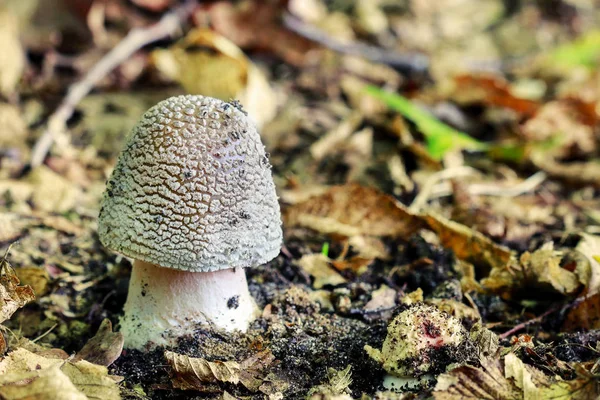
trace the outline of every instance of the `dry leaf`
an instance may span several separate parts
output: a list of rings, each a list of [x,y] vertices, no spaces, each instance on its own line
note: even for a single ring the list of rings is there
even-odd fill
[[[23,285],[30,286],[38,298],[43,296],[48,293],[48,289],[49,283],[50,278],[48,272],[44,268],[32,267],[20,267],[15,269],[15,272],[18,278]]]
[[[29,221],[15,213],[2,213],[0,216],[0,243],[4,243],[13,242],[24,234],[24,229],[29,225]]]
[[[88,397],[78,390],[66,375],[61,371],[59,365],[53,367],[40,370],[34,370],[29,372],[15,373],[0,375],[0,398],[8,400],[54,400],[58,399],[65,400],[88,400]]]
[[[396,300],[397,292],[393,289],[386,285],[381,285],[380,289],[374,290],[371,294],[371,299],[365,304],[364,309],[368,311],[379,310],[384,310],[393,308],[396,304]]]
[[[591,274],[587,288],[588,294],[591,295],[598,293],[600,290],[600,260],[596,257],[600,256],[600,236],[595,236],[583,233],[581,235],[582,238],[575,249],[588,259],[591,269]]]
[[[116,400],[120,399],[119,389],[114,378],[108,375],[108,371],[106,367],[95,365],[86,361],[70,362],[61,359],[49,358],[31,352],[22,348],[18,348],[6,356],[0,363],[0,374],[12,380],[6,382],[22,381],[25,376],[30,377],[31,389],[27,383],[20,387],[21,393],[35,392],[39,388],[34,384],[39,379],[47,374],[49,370],[58,369],[62,375],[55,373],[62,381],[61,385],[69,387],[62,378],[63,374],[76,389],[84,395],[81,399]],[[68,398],[61,395],[57,397],[35,397],[33,398],[45,399]],[[5,386],[0,386],[0,393],[4,390]]]
[[[315,279],[312,286],[316,289],[319,289],[326,285],[330,285],[334,286],[346,283],[346,279],[339,274],[336,270],[331,267],[332,260],[320,253],[315,254],[311,254],[303,256],[304,257],[294,262]]]
[[[172,383],[174,388],[184,390],[198,390],[208,391],[220,390],[216,385],[220,382],[226,382],[234,384],[240,383],[250,390],[257,391],[263,382],[263,380],[259,378],[274,360],[270,350],[266,350],[253,356],[241,363],[234,361],[210,361],[200,358],[194,358],[168,351],[165,352],[165,357],[172,369]]]
[[[0,61],[0,94],[8,96],[13,94],[20,79],[25,65],[25,61],[24,52],[19,39],[19,33],[18,20],[15,15],[3,9],[0,9],[0,47],[3,55]]]
[[[19,286],[20,282],[13,269],[5,258],[0,260],[0,324],[10,318],[16,310],[22,307],[35,299],[35,294],[30,286]]]
[[[65,363],[61,368],[75,386],[79,390],[91,400],[120,400],[120,395],[119,388],[116,383],[122,379],[117,377],[109,376],[107,368],[103,366],[93,364],[83,360],[74,363],[70,362]]]
[[[459,259],[467,261],[476,264],[482,264],[493,267],[502,268],[506,266],[511,258],[511,253],[509,249],[503,246],[497,244],[482,234],[463,225],[446,219],[438,215],[430,213],[424,216],[431,229],[437,233],[443,246],[451,249]]]
[[[209,29],[193,29],[182,40],[166,50],[156,50],[153,54],[154,63],[159,70],[170,78],[180,83],[187,93],[204,95],[217,98],[226,101],[237,98],[260,128],[275,116],[277,105],[275,95],[262,71],[253,64],[236,45],[224,37]]]
[[[467,400],[519,400],[523,399],[522,395],[512,382],[505,378],[503,371],[503,365],[499,359],[482,359],[480,368],[469,366],[462,366],[455,369],[448,373],[441,374],[438,378],[433,394],[435,400],[454,400],[458,399]]]
[[[324,398],[329,399],[338,398],[332,396],[347,395],[350,393],[349,387],[352,382],[352,374],[351,365],[348,365],[347,367],[339,371],[333,368],[328,368],[327,373],[327,382],[311,389],[308,394],[310,399],[314,399]],[[322,397],[315,397],[320,395]]]
[[[94,364],[105,366],[110,366],[121,354],[124,342],[124,338],[122,333],[112,331],[112,322],[108,319],[104,319],[101,324],[95,336],[91,338],[75,356],[73,361],[85,360]]]
[[[54,172],[46,166],[40,166],[33,170],[27,178],[28,182],[33,185],[34,189],[31,200],[37,210],[59,213],[67,211],[73,208],[81,197],[81,191],[78,187],[68,180]]]
[[[554,291],[566,295],[575,293],[583,287],[588,284],[591,272],[588,263],[575,261],[575,265],[572,271],[561,266],[561,262],[563,258],[563,253],[554,250],[552,242],[548,242],[541,248],[532,253],[526,252],[521,255],[518,264],[515,260],[508,266],[494,267],[486,278],[481,280],[481,284],[489,290],[502,294],[506,297],[510,297],[511,293],[517,291],[529,288],[534,288]]]
[[[423,225],[422,221],[416,216],[410,213],[402,204],[392,197],[376,189],[361,186],[356,183],[331,187],[327,193],[308,199],[304,202],[291,206],[284,212],[284,220],[288,227],[297,226],[303,226],[323,233],[340,235],[350,237],[359,235],[382,236],[391,236],[407,238],[419,230]]]

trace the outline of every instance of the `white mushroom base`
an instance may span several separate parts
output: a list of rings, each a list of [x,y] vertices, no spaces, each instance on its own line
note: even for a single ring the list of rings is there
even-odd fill
[[[178,336],[193,332],[199,323],[209,324],[228,331],[239,330],[245,331],[258,312],[257,307],[249,292],[245,273],[242,268],[221,270],[213,272],[189,272],[160,267],[144,262],[136,260],[133,266],[127,300],[124,307],[124,314],[120,322],[126,348],[141,349],[161,345],[174,345]]]

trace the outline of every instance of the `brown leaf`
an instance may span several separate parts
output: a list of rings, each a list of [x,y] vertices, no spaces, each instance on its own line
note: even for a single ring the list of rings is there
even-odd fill
[[[527,116],[534,114],[540,105],[536,102],[531,100],[519,98],[512,94],[506,81],[496,76],[484,76],[460,75],[455,78],[457,85],[457,89],[464,97],[466,92],[472,102],[475,99],[492,106],[501,107],[511,109],[520,114]]]
[[[467,400],[513,400],[522,399],[522,395],[512,382],[504,377],[503,366],[499,359],[482,359],[480,368],[473,367],[468,365],[457,368],[448,373],[441,374],[438,378],[433,394],[435,400],[454,400],[458,399]]]
[[[14,270],[16,274],[22,284],[30,286],[38,298],[43,296],[48,293],[49,280],[50,278],[47,271],[45,269],[37,267],[21,267]]]
[[[476,264],[483,264],[492,267],[504,268],[511,259],[511,253],[509,249],[503,246],[497,244],[479,232],[473,230],[461,224],[446,219],[438,215],[430,213],[425,215],[425,219],[429,225],[431,229],[437,233],[443,246],[453,250],[457,258]]]
[[[270,365],[274,361],[274,357],[269,350],[265,350],[240,363],[233,361],[210,361],[200,358],[194,358],[168,351],[165,352],[165,357],[172,369],[172,376],[171,380],[173,385],[176,389],[187,390],[217,391],[220,389],[215,385],[221,382],[226,382],[234,384],[240,383],[250,390],[255,391],[259,389],[263,382],[262,378],[264,372]]]
[[[121,354],[124,342],[124,338],[122,333],[112,331],[112,322],[108,319],[104,319],[101,324],[95,336],[91,338],[75,356],[72,361],[85,360],[94,364],[105,366],[110,366]]]
[[[364,187],[357,184],[349,184],[330,188],[326,193],[311,198],[301,203],[289,207],[284,213],[284,220],[288,227],[297,226],[303,226],[323,233],[340,235],[350,237],[359,235],[380,236],[390,236],[407,238],[419,230],[424,224],[416,215],[410,213],[402,204],[392,197],[374,188]]]
[[[16,310],[22,307],[35,299],[35,294],[30,286],[19,286],[20,282],[13,269],[5,258],[0,260],[0,323],[1,323],[10,318]]]
[[[165,357],[173,369],[175,375],[172,381],[175,388],[184,390],[195,389],[201,389],[205,383],[227,382],[235,384],[239,383],[239,376],[240,368],[239,363],[232,361],[218,361],[210,362],[203,359],[190,357],[171,352],[165,352]]]
[[[319,289],[326,285],[330,285],[335,286],[341,284],[346,283],[346,279],[339,274],[335,269],[331,267],[332,260],[320,253],[312,254],[305,255],[295,262],[295,263],[315,279],[312,286],[316,289]]]

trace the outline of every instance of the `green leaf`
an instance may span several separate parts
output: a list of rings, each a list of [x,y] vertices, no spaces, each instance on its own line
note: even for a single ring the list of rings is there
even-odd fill
[[[573,41],[557,47],[548,54],[547,61],[550,64],[559,65],[565,67],[574,67],[581,66],[589,68],[595,68],[600,60],[600,31],[592,31],[585,34]]]
[[[427,112],[414,105],[411,101],[400,95],[388,92],[374,86],[367,86],[367,93],[381,100],[390,108],[398,112],[416,125],[419,130],[425,137],[427,144],[427,150],[432,159],[441,160],[445,154],[451,151],[463,149],[478,150],[485,150],[489,147],[484,143],[480,142],[464,133],[459,131],[440,121]]]

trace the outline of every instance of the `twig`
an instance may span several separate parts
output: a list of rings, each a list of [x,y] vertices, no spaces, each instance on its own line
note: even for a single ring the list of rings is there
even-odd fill
[[[499,335],[499,339],[505,339],[515,333],[519,331],[532,324],[540,322],[547,316],[552,313],[558,310],[558,307],[553,307],[537,317],[519,324],[507,331]]]
[[[38,341],[47,335],[58,326],[58,323],[56,323],[46,331],[36,338],[31,341],[34,343]]]
[[[310,40],[320,44],[330,49],[341,53],[355,55],[364,57],[371,61],[388,65],[403,72],[412,73],[424,74],[427,70],[429,66],[429,61],[428,57],[422,54],[415,53],[409,54],[401,54],[389,51],[382,48],[361,43],[343,43],[331,38],[324,32],[313,26],[304,23],[298,18],[287,13],[283,15],[283,21],[285,26],[292,31]]]
[[[42,164],[54,141],[66,131],[66,123],[73,114],[76,106],[94,87],[94,86],[114,69],[142,47],[158,40],[176,35],[180,30],[181,23],[186,20],[193,10],[194,2],[189,2],[162,17],[160,21],[149,27],[132,29],[123,40],[103,57],[81,80],[70,87],[67,94],[59,106],[49,118],[46,128],[34,146],[30,162],[30,166],[34,168]]]

